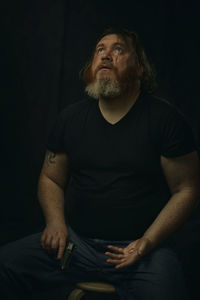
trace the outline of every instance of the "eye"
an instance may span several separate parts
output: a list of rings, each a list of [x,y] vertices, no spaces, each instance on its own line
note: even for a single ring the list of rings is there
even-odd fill
[[[114,52],[118,54],[122,54],[123,53],[123,49],[120,47],[116,47],[114,50]]]
[[[96,51],[97,54],[102,54],[104,52],[104,48],[103,47],[99,47]]]

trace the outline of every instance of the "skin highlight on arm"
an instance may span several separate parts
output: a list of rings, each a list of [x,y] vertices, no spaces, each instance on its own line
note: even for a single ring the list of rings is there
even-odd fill
[[[68,236],[68,231],[67,229],[64,211],[64,191],[68,177],[69,171],[67,154],[63,153],[54,153],[50,151],[47,151],[45,157],[38,184],[38,197],[46,222],[46,226],[43,232],[41,239],[41,244],[44,249],[49,252],[57,252],[57,258],[59,259],[62,257]]]
[[[134,264],[136,261],[156,247],[176,231],[188,218],[196,208],[198,206],[200,198],[200,190],[199,186],[200,176],[200,165],[197,153],[194,152],[183,156],[172,158],[161,157],[161,164],[172,195],[168,202],[161,211],[157,217],[141,238],[131,243],[126,248],[121,248],[108,245],[108,247],[112,252],[108,251],[104,253],[109,257],[106,262],[113,264],[116,269],[122,268]]]

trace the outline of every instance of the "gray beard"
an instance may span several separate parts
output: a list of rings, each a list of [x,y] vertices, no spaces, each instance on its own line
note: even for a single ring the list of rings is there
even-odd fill
[[[89,96],[93,98],[98,100],[100,98],[110,99],[112,98],[119,97],[121,94],[122,93],[121,88],[118,81],[113,79],[107,78],[100,78],[91,83],[86,86],[85,90]]]

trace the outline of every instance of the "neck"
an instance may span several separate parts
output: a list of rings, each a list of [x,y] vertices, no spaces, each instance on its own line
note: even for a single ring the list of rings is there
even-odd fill
[[[116,98],[110,99],[100,98],[99,101],[99,106],[101,110],[106,112],[109,113],[115,114],[119,113],[122,114],[126,111],[129,110],[136,101],[140,93],[140,88],[136,88],[130,92],[126,94],[124,94]]]

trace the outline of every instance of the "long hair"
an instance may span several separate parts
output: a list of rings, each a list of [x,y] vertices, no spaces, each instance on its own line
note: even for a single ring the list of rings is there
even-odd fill
[[[106,29],[97,41],[96,45],[104,36],[114,34],[120,36],[126,43],[129,37],[131,40],[132,45],[136,55],[138,62],[143,69],[143,73],[140,79],[141,81],[141,87],[145,90],[150,93],[152,93],[156,90],[157,86],[156,77],[156,73],[154,67],[150,64],[145,52],[144,48],[140,41],[139,42],[138,34],[134,31],[130,31],[126,29],[110,28]],[[95,51],[93,49],[93,52],[90,58],[83,67],[80,72],[80,76],[86,84],[90,81],[91,77],[91,73],[90,71]]]

